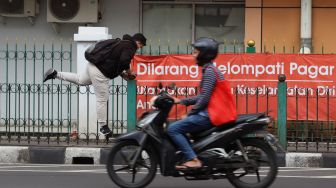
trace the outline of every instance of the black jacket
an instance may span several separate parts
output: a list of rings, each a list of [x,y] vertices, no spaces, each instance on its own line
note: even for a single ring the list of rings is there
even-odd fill
[[[115,47],[114,46],[113,50],[109,56],[105,61],[98,64],[96,64],[97,68],[107,77],[112,79],[118,76],[125,70],[129,69],[130,67],[130,63],[134,56],[137,50],[137,46],[136,43],[131,36],[126,34],[123,37],[119,44]]]

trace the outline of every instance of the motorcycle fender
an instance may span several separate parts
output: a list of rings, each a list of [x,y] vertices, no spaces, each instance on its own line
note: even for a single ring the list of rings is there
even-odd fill
[[[270,145],[276,147],[280,152],[286,153],[286,151],[280,144],[278,140],[275,136],[271,134],[266,131],[259,131],[255,132],[255,137],[263,139]],[[273,147],[271,148],[275,149]]]
[[[147,134],[143,132],[139,131],[133,131],[129,133],[127,133],[117,138],[117,142],[122,141],[128,140],[132,140],[136,141],[140,146],[140,144],[145,138]]]

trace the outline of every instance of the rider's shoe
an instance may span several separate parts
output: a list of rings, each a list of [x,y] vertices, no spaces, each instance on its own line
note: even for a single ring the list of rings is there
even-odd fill
[[[103,125],[105,126],[101,126],[100,131],[100,133],[106,136],[111,136],[112,135],[112,131],[110,129],[107,125]]]
[[[180,165],[177,165],[176,164],[175,169],[180,170],[189,170],[202,168],[202,162],[197,158],[195,158],[191,160],[184,163]]]

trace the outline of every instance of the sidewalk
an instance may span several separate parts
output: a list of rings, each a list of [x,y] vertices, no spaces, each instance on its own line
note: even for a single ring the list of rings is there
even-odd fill
[[[0,146],[0,163],[28,163],[51,164],[77,164],[81,163],[92,164],[106,164],[106,163],[111,146],[113,145],[111,144],[106,147],[73,147],[57,146],[53,147],[35,146]],[[307,153],[290,152],[286,153],[277,153],[279,167],[313,167],[332,168],[336,168],[336,153]]]

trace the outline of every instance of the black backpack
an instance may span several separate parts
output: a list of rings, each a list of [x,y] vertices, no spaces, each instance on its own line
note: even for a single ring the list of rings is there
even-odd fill
[[[110,39],[99,41],[94,44],[93,44],[86,49],[85,53],[85,57],[90,63],[97,64],[106,60],[115,47],[119,44],[121,40],[120,38],[115,38],[117,39]]]

